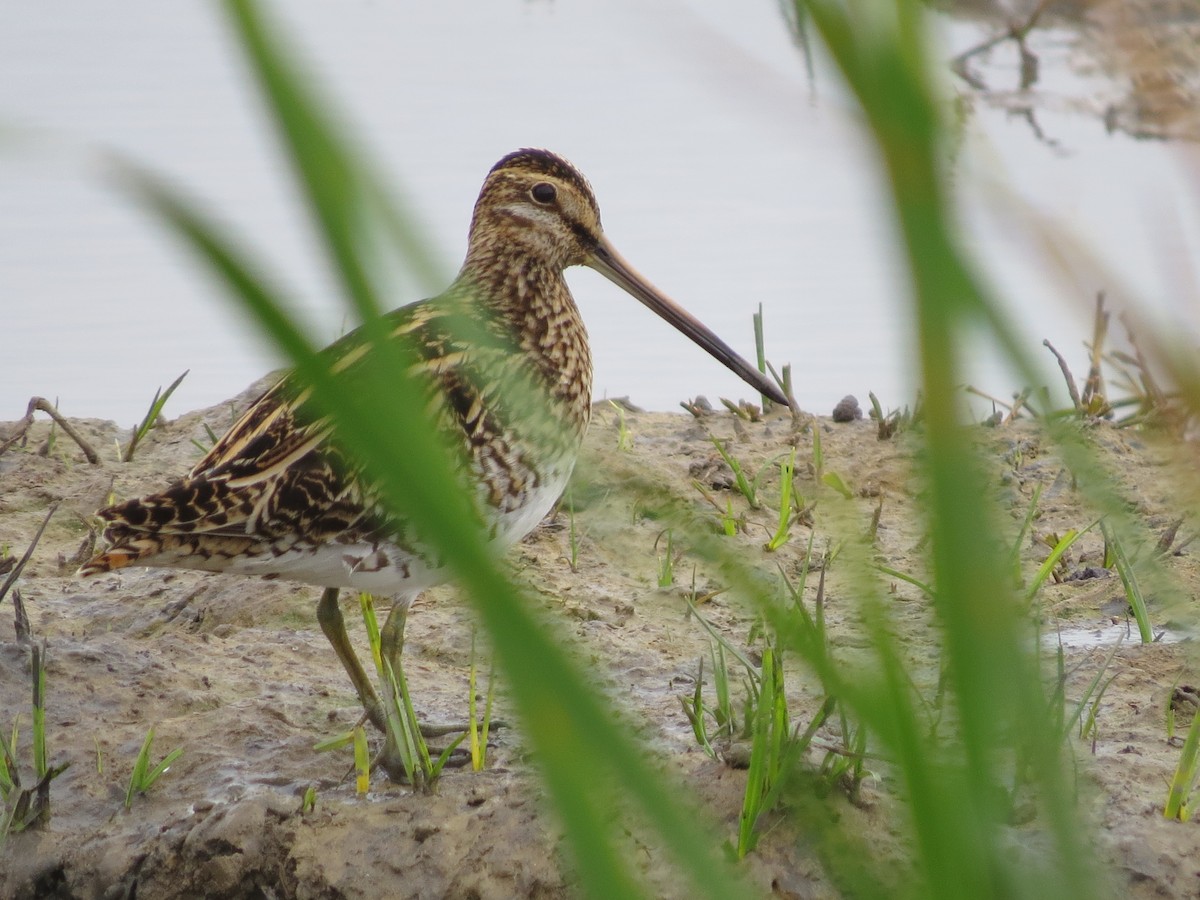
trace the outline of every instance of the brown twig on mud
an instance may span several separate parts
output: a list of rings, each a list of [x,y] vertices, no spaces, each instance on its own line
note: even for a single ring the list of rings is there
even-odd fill
[[[1158,383],[1154,377],[1133,329],[1126,316],[1122,314],[1120,319],[1126,330],[1127,338],[1134,353],[1134,359],[1142,387],[1149,402],[1151,410],[1164,414],[1168,411],[1169,399],[1167,394]]]
[[[1083,412],[1083,405],[1074,379],[1067,362],[1060,352],[1056,349],[1048,339],[1044,339],[1043,344],[1056,358],[1065,380],[1074,407],[1077,412]]]
[[[20,575],[24,567],[30,558],[51,518],[57,509],[59,504],[55,503],[51,506],[23,556],[12,569],[5,580],[0,586],[0,602],[2,600]]]
[[[33,397],[29,402],[25,416],[18,422],[15,431],[0,443],[0,456],[26,434],[33,422],[34,412],[39,410],[48,414],[80,448],[91,465],[99,465],[100,461],[98,454],[55,408],[53,404],[41,397]]]
[[[23,599],[19,590],[12,590],[12,602],[14,606],[14,628],[17,645],[25,645],[31,644],[31,628],[27,613],[24,606]]]

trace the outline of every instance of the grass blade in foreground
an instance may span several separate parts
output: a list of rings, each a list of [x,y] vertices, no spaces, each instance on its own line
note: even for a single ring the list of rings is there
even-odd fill
[[[472,505],[454,476],[446,451],[425,423],[420,393],[408,375],[405,354],[385,344],[377,318],[379,286],[370,258],[378,244],[365,228],[387,195],[344,148],[282,56],[253,4],[230,3],[231,14],[273,111],[347,296],[366,317],[366,332],[376,343],[356,381],[357,391],[347,393],[304,335],[284,315],[279,297],[241,253],[169,186],[129,166],[123,172],[126,186],[173,231],[189,243],[296,364],[299,375],[311,385],[313,401],[329,414],[340,443],[354,452],[368,474],[378,483],[383,501],[420,528],[454,568],[491,636],[497,660],[510,681],[514,700],[566,830],[584,890],[597,897],[638,896],[630,867],[616,850],[614,811],[626,808],[635,811],[679,861],[699,893],[714,897],[743,896],[726,866],[712,852],[715,841],[679,803],[586,682],[553,635],[535,621],[526,603],[496,567],[492,553],[473,524]],[[391,400],[383,416],[377,397]],[[382,217],[390,224],[397,220],[385,207]]]
[[[1025,369],[1028,363],[1001,311],[981,287],[958,246],[942,150],[946,134],[931,77],[931,56],[925,41],[925,6],[904,0],[880,4],[844,4],[826,0],[799,0],[861,105],[882,162],[898,230],[907,254],[917,330],[925,420],[922,470],[927,481],[935,612],[939,620],[957,720],[955,741],[940,748],[921,734],[919,713],[913,708],[898,645],[879,618],[873,640],[882,666],[884,709],[877,698],[852,691],[864,720],[893,753],[905,783],[925,891],[932,897],[1047,896],[1094,896],[1094,876],[1061,762],[1061,744],[1045,704],[1039,661],[1013,597],[999,534],[985,500],[989,495],[968,434],[957,418],[957,386],[962,380],[961,348],[968,331],[985,322],[990,337]],[[1055,846],[1043,866],[1015,863],[1004,838],[1007,807],[997,786],[1006,782],[1004,760],[1012,753],[1028,761]]]

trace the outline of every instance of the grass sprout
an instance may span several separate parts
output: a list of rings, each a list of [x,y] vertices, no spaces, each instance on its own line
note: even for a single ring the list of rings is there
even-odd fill
[[[1031,602],[1043,585],[1054,572],[1055,568],[1060,562],[1064,555],[1077,540],[1097,525],[1098,521],[1090,524],[1081,530],[1071,529],[1061,536],[1054,535],[1047,543],[1051,546],[1051,551],[1038,569],[1027,590],[1027,600]]]
[[[710,490],[698,480],[693,480],[692,485],[716,511],[720,532],[729,537],[736,535],[744,526],[744,517],[734,512],[731,498],[726,498],[724,508]]]
[[[568,520],[568,555],[561,558],[566,561],[572,573],[578,573],[579,561],[580,535],[577,529],[574,500],[573,496],[569,492],[567,498]]]
[[[617,416],[617,449],[621,452],[628,452],[632,450],[633,446],[633,440],[632,435],[627,425],[624,406],[610,399],[609,403],[616,412]]]
[[[164,391],[161,387],[157,390],[145,415],[141,421],[133,430],[129,443],[121,455],[121,461],[128,462],[132,460],[135,451],[141,442],[158,421],[166,403],[188,374],[188,369],[181,374]]]
[[[726,464],[734,474],[735,484],[738,490],[746,500],[751,509],[760,509],[757,493],[760,480],[766,471],[766,466],[759,470],[759,474],[752,479],[748,477],[740,464],[728,451],[723,442],[714,436],[709,436],[711,441]]]
[[[19,718],[14,719],[10,735],[6,738],[0,733],[0,848],[3,848],[9,834],[44,825],[50,820],[50,783],[70,766],[68,762],[55,767],[49,764],[45,728],[46,683],[46,649],[44,643],[31,646],[31,704],[32,716],[31,743],[31,762],[35,781],[32,787],[22,787],[18,750]]]
[[[794,463],[795,454],[793,450],[786,461],[780,464],[780,491],[779,516],[776,530],[765,546],[768,551],[774,551],[786,544],[790,536],[790,525],[793,519],[792,510]]]
[[[455,748],[466,738],[466,734],[461,735],[444,750],[436,759],[432,758],[413,706],[402,664],[393,668],[391,661],[382,656],[381,636],[372,596],[365,592],[359,594],[360,607],[366,627],[371,652],[381,685],[381,695],[388,732],[386,738],[390,746],[399,754],[406,777],[416,791],[428,792],[433,790],[444,766]]]
[[[203,443],[195,438],[191,438],[191,442],[202,454],[207,455],[216,444],[219,439],[215,432],[207,422],[203,422],[202,426],[205,432],[207,443]]]
[[[1136,573],[1125,549],[1125,545],[1118,535],[1116,530],[1105,521],[1101,521],[1100,525],[1104,536],[1106,562],[1110,559],[1116,568],[1123,585],[1127,601],[1137,624],[1142,643],[1150,643],[1155,640],[1150,622],[1148,609]]]
[[[124,805],[127,810],[131,808],[135,796],[146,793],[168,770],[171,765],[183,754],[183,748],[176,748],[166,755],[158,764],[151,767],[150,758],[155,732],[153,727],[148,731],[135,761],[125,798]]]

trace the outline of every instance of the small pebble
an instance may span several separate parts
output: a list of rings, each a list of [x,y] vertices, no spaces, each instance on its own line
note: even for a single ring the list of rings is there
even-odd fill
[[[834,408],[832,414],[833,421],[837,423],[844,423],[858,420],[863,417],[863,412],[856,397],[852,395],[846,395]]]

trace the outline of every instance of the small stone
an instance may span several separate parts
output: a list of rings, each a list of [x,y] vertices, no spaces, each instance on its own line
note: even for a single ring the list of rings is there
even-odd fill
[[[852,395],[846,395],[834,408],[832,414],[833,421],[837,423],[844,423],[858,420],[863,417],[863,412],[856,397]]]

